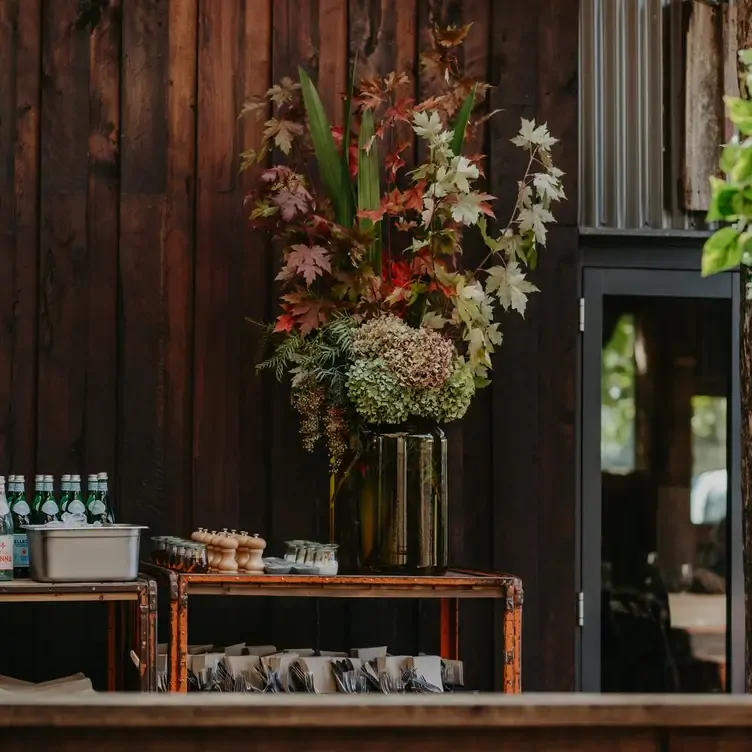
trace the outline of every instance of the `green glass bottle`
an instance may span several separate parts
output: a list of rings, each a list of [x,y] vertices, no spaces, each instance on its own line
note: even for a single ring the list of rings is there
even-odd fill
[[[13,560],[14,534],[13,522],[10,508],[6,494],[5,478],[0,475],[0,581],[12,581],[14,577],[14,564]]]
[[[26,578],[30,577],[29,566],[29,554],[27,534],[23,526],[31,524],[31,509],[26,498],[24,477],[19,475],[15,477],[15,489],[10,502],[11,512],[14,529],[14,578]]]
[[[97,474],[92,474],[88,476],[88,494],[86,504],[87,521],[91,524],[104,524],[108,523],[106,507],[102,500]]]
[[[6,496],[9,506],[13,507],[12,506],[15,495],[17,491],[17,477],[21,477],[14,475],[9,475],[8,478],[6,493]]]
[[[44,524],[41,508],[43,502],[44,488],[44,476],[38,473],[35,477],[35,488],[34,497],[32,505],[32,524]]]
[[[73,521],[87,522],[86,506],[83,501],[81,490],[81,480],[80,475],[76,474],[71,476],[69,500],[67,510],[68,518]]]
[[[61,475],[61,494],[59,502],[59,509],[60,515],[63,520],[66,518],[67,507],[70,499],[70,491],[71,475],[67,474]]]
[[[37,476],[36,485],[36,490],[32,516],[34,524],[47,524],[47,523],[60,520],[59,508],[54,495],[54,489],[52,475]]]
[[[101,496],[101,499],[105,506],[106,510],[107,520],[109,524],[114,524],[115,521],[113,508],[108,487],[108,476],[106,472],[100,472],[98,476],[99,491]]]

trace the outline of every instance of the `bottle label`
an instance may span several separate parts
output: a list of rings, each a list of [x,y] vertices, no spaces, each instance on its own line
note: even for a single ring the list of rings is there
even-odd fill
[[[105,504],[99,499],[95,499],[90,503],[88,510],[91,515],[98,516],[104,514],[106,510]]]
[[[13,513],[20,517],[25,517],[29,515],[31,510],[28,504],[25,499],[23,499],[16,502],[13,507]]]
[[[41,511],[45,514],[49,516],[56,516],[59,512],[58,506],[54,500],[48,498],[41,507]]]
[[[86,509],[82,501],[78,499],[74,499],[69,502],[67,509],[67,512],[72,515],[78,515],[85,514]]]
[[[15,533],[13,539],[13,563],[15,568],[29,568],[29,563],[28,540],[26,534],[21,534]]]
[[[13,567],[13,559],[14,539],[14,535],[0,535],[0,572],[8,571],[12,571]]]

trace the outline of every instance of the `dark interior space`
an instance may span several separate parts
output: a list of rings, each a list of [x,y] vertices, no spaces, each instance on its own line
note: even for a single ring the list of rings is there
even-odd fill
[[[603,691],[652,692],[719,692],[726,687],[728,554],[726,516],[728,404],[731,361],[731,302],[727,300],[604,296],[601,417],[602,519],[602,687]]]

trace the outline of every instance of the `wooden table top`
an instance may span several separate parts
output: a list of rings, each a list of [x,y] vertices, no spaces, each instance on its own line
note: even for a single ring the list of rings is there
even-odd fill
[[[0,727],[77,727],[100,728],[131,727],[172,728],[359,728],[377,726],[383,728],[485,728],[626,727],[752,728],[752,696],[706,695],[681,696],[659,695],[625,695],[545,694],[540,695],[462,694],[438,696],[257,695],[201,694],[174,695],[114,694],[54,696],[4,695],[0,697]]]

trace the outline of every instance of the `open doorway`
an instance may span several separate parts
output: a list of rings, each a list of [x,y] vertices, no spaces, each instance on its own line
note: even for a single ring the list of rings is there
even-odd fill
[[[729,596],[741,587],[740,502],[738,496],[738,431],[732,430],[738,410],[738,377],[732,275],[709,281],[692,272],[587,269],[584,277],[587,320],[583,351],[582,575],[585,613],[582,644],[582,683],[585,690],[611,692],[723,692],[735,687],[743,673],[743,606]]]

